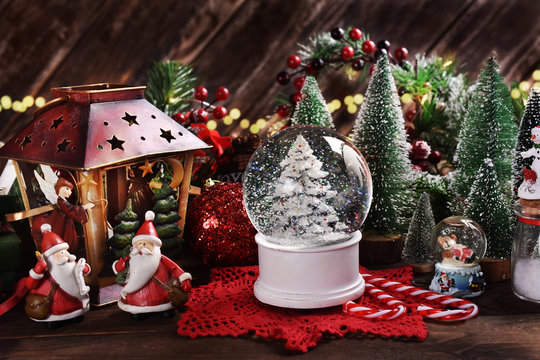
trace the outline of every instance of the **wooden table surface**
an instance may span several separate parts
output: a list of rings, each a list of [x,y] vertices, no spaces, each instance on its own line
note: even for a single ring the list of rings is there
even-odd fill
[[[222,359],[265,359],[302,357],[308,359],[534,359],[540,359],[540,343],[537,338],[540,331],[540,305],[522,301],[512,293],[510,280],[494,284],[488,284],[486,291],[481,297],[472,300],[480,306],[480,317],[464,322],[442,324],[427,320],[429,334],[425,341],[390,339],[360,334],[349,334],[342,339],[325,335],[316,347],[305,354],[286,350],[282,341],[272,341],[248,335],[237,338],[229,337],[189,338],[176,335],[176,321],[183,313],[177,313],[175,319],[165,319],[159,314],[138,322],[131,320],[128,314],[120,311],[115,304],[91,310],[80,323],[66,325],[54,330],[47,329],[43,324],[32,321],[26,317],[22,302],[15,308],[0,318],[0,359],[36,358],[90,358],[94,359],[109,358],[120,359],[143,358]],[[182,265],[200,281],[195,286],[207,281],[209,268],[196,264]],[[417,279],[426,281],[426,276]]]

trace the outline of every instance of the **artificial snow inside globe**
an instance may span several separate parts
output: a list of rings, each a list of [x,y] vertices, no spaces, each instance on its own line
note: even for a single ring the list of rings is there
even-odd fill
[[[259,277],[254,286],[254,294],[261,302],[287,308],[319,308],[337,305],[357,298],[363,294],[365,283],[359,272],[359,255],[358,244],[361,238],[360,228],[369,211],[372,195],[371,176],[365,160],[357,149],[342,135],[333,130],[318,126],[296,126],[279,132],[261,145],[252,156],[245,173],[244,186],[244,201],[248,216],[258,232],[256,236],[259,256]]]
[[[434,227],[431,243],[434,257],[437,261],[435,265],[435,274],[430,286],[430,290],[444,294],[463,298],[479,296],[484,292],[485,284],[479,263],[485,254],[487,246],[487,241],[483,230],[479,224],[468,218],[460,216],[453,216],[443,220]]]

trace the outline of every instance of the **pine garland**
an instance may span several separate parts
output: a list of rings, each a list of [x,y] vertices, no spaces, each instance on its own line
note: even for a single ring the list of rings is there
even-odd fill
[[[191,66],[184,65],[177,61],[165,61],[163,62],[155,62],[147,74],[148,80],[146,87],[145,95],[149,102],[168,115],[171,116],[179,112],[189,111],[190,105],[189,99],[192,95],[197,79]]]

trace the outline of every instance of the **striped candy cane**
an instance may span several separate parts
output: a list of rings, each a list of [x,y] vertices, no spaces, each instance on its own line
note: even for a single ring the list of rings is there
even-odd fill
[[[434,301],[446,307],[453,307],[457,309],[451,309],[433,308],[425,305],[421,305],[416,309],[419,314],[435,320],[444,321],[448,322],[466,320],[475,317],[478,313],[478,309],[477,305],[469,301],[437,293],[378,277],[368,274],[361,274],[366,282],[366,291],[392,309],[376,310],[365,307],[350,301],[343,305],[344,312],[360,317],[368,319],[387,320],[394,319],[399,317],[406,313],[406,304],[401,301],[396,299],[386,291],[397,293],[401,293],[413,297],[417,297],[424,300]]]

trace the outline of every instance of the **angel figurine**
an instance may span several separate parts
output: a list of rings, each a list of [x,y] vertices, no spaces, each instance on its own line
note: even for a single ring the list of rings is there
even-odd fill
[[[74,220],[82,224],[87,223],[88,217],[86,211],[96,206],[92,203],[81,205],[73,205],[69,203],[67,199],[71,196],[74,185],[69,180],[57,176],[50,166],[45,165],[41,165],[44,177],[41,177],[34,169],[34,174],[43,193],[49,202],[56,206],[52,212],[36,216],[32,220],[32,236],[37,246],[41,246],[43,235],[40,230],[42,225],[46,223],[51,225],[52,231],[62,238],[69,246],[69,250],[73,252],[77,250],[79,246],[77,233],[75,227]]]

